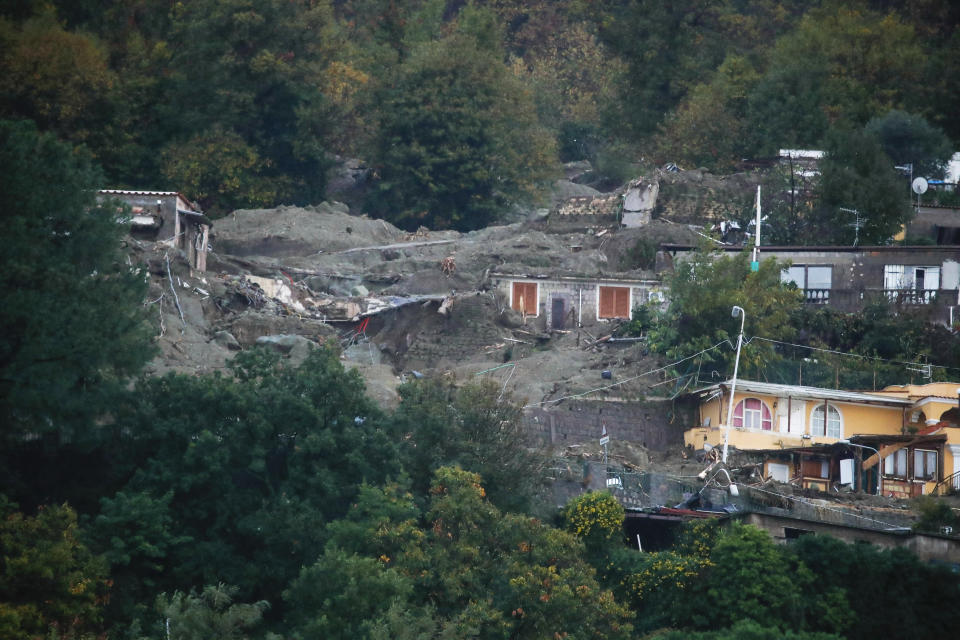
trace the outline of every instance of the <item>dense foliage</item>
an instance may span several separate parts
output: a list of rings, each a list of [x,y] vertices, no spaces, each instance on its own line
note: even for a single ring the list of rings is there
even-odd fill
[[[404,225],[475,229],[497,218],[508,204],[527,200],[552,173],[557,160],[591,159],[606,176],[619,181],[640,170],[628,164],[673,161],[722,171],[789,147],[823,148],[837,127],[862,131],[880,141],[890,165],[913,163],[916,175],[934,177],[960,136],[957,120],[949,115],[956,98],[959,9],[950,1],[719,1],[579,0],[559,4],[540,0],[413,1],[241,0],[171,3],[158,0],[107,3],[21,0],[0,10],[0,117],[33,119],[40,129],[91,149],[112,187],[182,189],[216,216],[238,207],[316,203],[326,194],[327,172],[338,156],[362,157],[372,170],[366,209]]]
[[[555,160],[589,159],[620,177],[630,161],[675,161],[721,169],[786,146],[821,146],[828,152],[812,209],[791,201],[770,209],[772,233],[792,241],[851,241],[840,207],[863,211],[862,242],[886,240],[904,218],[894,162],[935,173],[960,132],[954,117],[960,9],[947,0],[861,2],[577,0],[410,1],[372,0],[20,1],[0,7],[0,212],[4,223],[0,289],[0,636],[15,638],[371,638],[628,638],[636,632],[695,638],[852,638],[946,637],[957,625],[958,580],[910,555],[809,537],[783,548],[752,527],[691,526],[671,549],[641,554],[622,544],[624,510],[608,493],[585,493],[556,515],[555,527],[534,517],[541,463],[523,441],[518,404],[497,385],[424,379],[405,386],[398,410],[381,412],[332,350],[318,350],[297,366],[263,351],[238,354],[228,375],[134,378],[151,354],[144,315],[145,273],[121,254],[122,208],[93,199],[98,186],[185,190],[215,216],[242,206],[316,202],[325,195],[328,169],[340,154],[360,156],[371,166],[368,209],[409,227],[481,228],[552,176]],[[670,307],[640,311],[634,326],[666,357],[684,356],[736,337],[739,319],[728,316],[733,303],[747,310],[746,335],[797,341],[798,347],[754,340],[744,349],[743,372],[781,380],[869,387],[887,374],[879,365],[842,373],[830,356],[809,357],[805,344],[891,359],[955,361],[960,355],[945,333],[882,303],[847,317],[800,307],[798,291],[780,283],[780,264],[703,255],[677,268]],[[732,348],[687,363],[706,376],[729,365]],[[935,529],[951,515],[930,508],[921,525]],[[638,246],[629,260],[649,264],[651,248]],[[791,174],[770,191],[794,193]]]
[[[4,226],[4,244],[0,254],[0,483],[16,492],[18,502],[27,507],[64,499],[61,488],[72,483],[68,469],[87,456],[103,410],[121,393],[128,376],[135,375],[152,354],[142,303],[146,290],[146,272],[126,260],[119,241],[124,227],[117,221],[125,215],[116,204],[97,205],[93,196],[102,176],[85,151],[59,141],[50,133],[40,134],[31,123],[0,121],[0,217]]]
[[[704,248],[695,252],[689,260],[678,263],[668,281],[671,293],[669,307],[659,313],[649,335],[651,348],[672,360],[687,358],[706,349],[701,360],[686,363],[686,370],[702,367],[732,372],[733,350],[726,347],[714,349],[718,344],[728,343],[734,348],[742,323],[745,336],[758,335],[777,340],[793,338],[792,314],[801,307],[801,294],[794,288],[781,284],[782,265],[773,259],[763,260],[755,271],[751,269],[749,252],[745,251],[733,256],[725,256]],[[756,344],[743,351],[740,365],[744,375],[754,374],[773,359],[774,351],[770,344]],[[731,314],[733,305],[741,307],[747,316],[734,318]]]

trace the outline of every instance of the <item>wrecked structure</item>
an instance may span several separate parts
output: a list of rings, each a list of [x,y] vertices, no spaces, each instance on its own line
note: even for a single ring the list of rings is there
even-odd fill
[[[733,400],[732,424],[726,424],[730,400],[730,382],[712,385],[693,393],[700,414],[698,424],[686,430],[683,440],[692,449],[714,454],[725,442],[734,450],[755,460],[762,478],[824,492],[844,487],[896,498],[907,498],[960,490],[960,412],[957,393],[959,383],[936,383],[891,387],[876,392],[857,392],[739,380]]]
[[[594,325],[603,321],[618,320],[629,320],[633,306],[664,301],[660,280],[650,279],[633,279],[609,277],[599,278],[521,274],[493,272],[490,276],[491,285],[509,300],[510,308],[530,318],[543,318],[544,326],[554,330],[561,330]]]
[[[179,193],[166,191],[101,189],[97,195],[99,202],[109,199],[119,200],[131,207],[131,234],[135,237],[155,242],[164,243],[184,251],[191,268],[201,272],[206,271],[207,257],[209,250],[210,231],[213,225],[212,221],[201,212],[198,206]]]

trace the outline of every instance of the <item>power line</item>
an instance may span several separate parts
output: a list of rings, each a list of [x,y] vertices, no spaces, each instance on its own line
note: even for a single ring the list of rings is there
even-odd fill
[[[803,345],[754,336],[745,342],[748,343],[755,340],[805,349],[865,360],[869,360],[899,365],[923,367],[929,366],[944,369],[960,370],[956,367],[916,362],[891,360],[874,356],[869,356],[804,345]]]
[[[663,366],[611,384],[579,393],[561,397],[557,399],[528,404],[523,406],[524,409],[550,404],[558,403],[567,399],[582,397],[593,393],[622,385],[626,383],[654,373],[660,372],[689,360],[693,359],[718,348],[724,344],[729,342],[724,340],[708,348],[677,361]]]

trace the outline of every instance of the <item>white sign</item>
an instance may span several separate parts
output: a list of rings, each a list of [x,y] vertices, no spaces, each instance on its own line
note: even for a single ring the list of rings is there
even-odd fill
[[[607,445],[610,439],[609,436],[602,436],[599,441],[600,445]]]

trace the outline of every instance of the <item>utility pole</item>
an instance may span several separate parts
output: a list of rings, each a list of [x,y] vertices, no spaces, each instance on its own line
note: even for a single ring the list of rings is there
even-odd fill
[[[731,384],[730,397],[725,428],[724,441],[722,453],[722,462],[726,463],[727,459],[729,439],[729,434],[731,426],[737,376],[741,349],[743,341],[743,336],[745,320],[745,311],[740,306],[733,306],[731,314],[732,318],[741,317],[741,327],[737,342],[737,346],[735,362],[735,367]]]
[[[757,272],[759,268],[759,252],[760,244],[761,222],[761,186],[757,186],[756,206],[755,235],[755,241],[752,253],[751,271]]]

